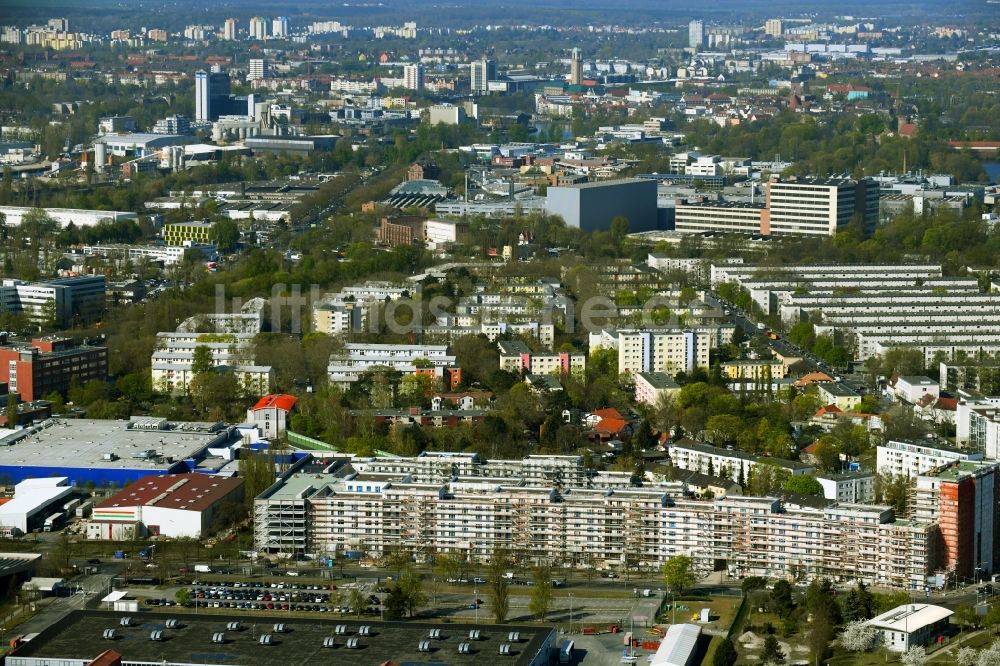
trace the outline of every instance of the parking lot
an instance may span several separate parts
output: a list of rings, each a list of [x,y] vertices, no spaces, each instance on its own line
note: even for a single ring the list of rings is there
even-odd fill
[[[205,608],[246,610],[251,611],[275,611],[321,613],[337,612],[346,614],[355,612],[348,604],[347,592],[355,588],[362,589],[366,606],[362,613],[369,615],[380,615],[381,603],[377,594],[386,592],[387,588],[359,583],[351,583],[339,588],[336,584],[259,581],[243,582],[235,581],[194,580],[190,589],[190,597],[184,606],[197,609]],[[143,599],[143,606],[169,606],[179,605],[175,597],[158,597],[154,594]]]

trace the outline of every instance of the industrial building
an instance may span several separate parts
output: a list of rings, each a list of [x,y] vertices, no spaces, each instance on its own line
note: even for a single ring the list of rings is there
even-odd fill
[[[0,506],[0,527],[7,533],[13,535],[29,533],[35,529],[41,528],[46,517],[55,510],[54,507],[61,506],[74,492],[66,477],[54,477],[28,478],[16,483],[14,498]]]
[[[164,666],[239,664],[246,666],[272,666],[275,662],[298,666],[343,666],[428,663],[429,654],[419,648],[435,624],[405,622],[380,622],[377,618],[322,620],[240,613],[237,629],[228,627],[233,618],[219,615],[142,612],[132,626],[121,626],[122,612],[76,610],[6,656],[7,666],[87,665],[101,653],[112,648],[124,664],[153,663]],[[549,666],[558,647],[556,629],[537,625],[478,625],[449,622],[441,625],[439,637],[432,640],[432,662],[460,666],[475,666],[485,663],[502,663],[509,666]],[[152,631],[162,631],[161,640],[150,640]],[[105,637],[106,630],[113,629],[114,641]],[[466,654],[460,650],[461,643],[471,647]],[[271,629],[280,621],[283,631]],[[474,639],[469,637],[473,630],[479,630]],[[271,637],[262,641],[262,633]],[[501,645],[507,646],[502,657]],[[350,640],[356,647],[347,647]]]
[[[33,211],[40,211],[63,227],[72,224],[78,227],[92,227],[104,222],[115,222],[123,220],[138,220],[138,214],[131,212],[79,209],[55,208],[37,208],[13,206],[0,206],[0,215],[4,216],[5,224],[9,226],[19,226],[26,215]]]
[[[175,422],[156,417],[134,417],[130,420],[51,419],[0,438],[0,475],[15,483],[25,479],[65,476],[71,485],[82,485],[90,481],[98,485],[116,484],[121,485],[149,475],[161,475],[191,472],[215,473],[232,460],[234,448],[240,443],[240,435],[234,427],[226,427],[220,422]]]
[[[239,502],[243,499],[243,479],[234,477],[226,478],[214,475],[186,473],[182,474],[152,475],[140,478],[123,490],[94,507],[92,516],[87,526],[87,539],[121,539],[123,528],[135,529],[135,537],[147,535],[180,538],[200,538],[208,533],[221,507],[228,503]]]
[[[546,194],[546,209],[549,214],[561,216],[567,225],[589,232],[610,230],[613,218],[622,217],[628,219],[628,232],[653,231],[658,227],[657,186],[655,181],[644,179],[621,179],[553,187],[549,187]]]

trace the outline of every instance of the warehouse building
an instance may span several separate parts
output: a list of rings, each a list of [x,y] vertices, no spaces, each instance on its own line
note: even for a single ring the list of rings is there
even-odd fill
[[[560,215],[568,226],[587,231],[609,231],[613,218],[622,217],[628,219],[628,232],[652,231],[657,228],[658,213],[657,206],[657,185],[655,181],[644,179],[621,179],[553,187],[547,189],[546,208],[549,215]]]
[[[16,484],[14,498],[0,506],[0,528],[10,535],[26,534],[37,528],[41,528],[45,518],[56,505],[60,505],[73,494],[73,490],[66,477],[49,477],[26,479]]]
[[[222,507],[229,503],[240,502],[243,498],[243,479],[193,473],[182,474],[152,475],[140,478],[123,490],[94,507],[92,517],[87,526],[87,539],[116,539],[121,532],[115,528],[125,525],[137,528],[137,537],[146,535],[179,538],[199,538],[208,533]]]
[[[156,417],[133,417],[129,420],[50,419],[31,427],[8,434],[0,439],[0,475],[14,482],[33,478],[68,477],[70,485],[81,485],[91,482],[99,486],[110,484],[124,485],[146,476],[185,473],[193,471],[212,474],[227,464],[240,440],[237,430],[218,422],[178,422]]]
[[[130,212],[80,209],[56,208],[37,208],[13,206],[0,206],[0,215],[3,215],[6,226],[19,226],[26,215],[35,210],[40,211],[63,227],[72,224],[77,227],[92,227],[104,222],[115,222],[123,220],[138,220],[138,214]]]
[[[557,634],[554,628],[535,625],[481,625],[450,623],[442,626],[440,638],[431,641],[435,654],[431,657],[419,646],[435,626],[423,623],[381,622],[377,618],[340,618],[334,623],[312,619],[241,613],[238,619],[242,627],[237,631],[226,626],[236,618],[221,615],[187,614],[173,627],[167,620],[178,619],[178,614],[142,612],[140,621],[129,627],[120,626],[121,612],[76,610],[6,656],[6,666],[85,666],[109,648],[120,654],[121,663],[178,666],[237,664],[245,666],[270,666],[281,663],[303,666],[339,666],[444,663],[456,666],[475,666],[492,661],[510,666],[548,666],[557,647]],[[104,640],[105,631],[113,627],[117,640]],[[150,640],[151,631],[162,630],[161,640]],[[464,654],[458,647],[463,643],[473,648]],[[473,630],[478,630],[477,641],[468,639]],[[500,656],[500,644],[508,645],[504,656]],[[356,641],[355,649],[346,648],[348,640]],[[271,630],[280,621],[285,631]],[[364,625],[371,630],[362,635],[360,630]],[[344,627],[339,633],[334,630],[337,624]],[[262,633],[270,638],[262,641]]]

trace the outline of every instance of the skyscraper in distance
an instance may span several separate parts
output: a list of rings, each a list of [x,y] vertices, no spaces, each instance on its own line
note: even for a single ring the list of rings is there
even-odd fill
[[[236,18],[229,18],[224,22],[223,31],[223,39],[227,41],[234,41],[237,37],[237,26],[238,22]]]
[[[196,106],[195,113],[195,119],[198,121],[206,121],[210,120],[211,111],[210,106],[210,81],[209,74],[203,70],[198,70],[195,75],[195,102]]]
[[[689,24],[689,46],[692,48],[699,48],[703,46],[704,42],[704,22],[700,20],[692,20]]]

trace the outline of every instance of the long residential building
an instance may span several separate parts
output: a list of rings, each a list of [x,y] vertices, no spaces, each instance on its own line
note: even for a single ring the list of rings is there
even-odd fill
[[[364,373],[378,369],[385,369],[407,375],[426,375],[440,382],[451,391],[461,383],[461,371],[455,364],[456,356],[448,354],[447,345],[416,345],[347,343],[341,352],[334,353],[331,357],[328,369],[329,380],[343,386],[348,386],[359,380]]]
[[[876,447],[876,469],[879,473],[913,478],[945,465],[966,461],[982,461],[983,455],[982,451],[960,449],[929,443],[894,441],[889,441]]]
[[[413,459],[378,461],[400,471],[368,471],[364,464],[334,463],[325,468],[297,465],[255,500],[255,547],[269,553],[342,554],[353,550],[355,557],[374,558],[400,548],[427,555],[450,553],[485,562],[496,548],[503,547],[525,562],[546,561],[559,565],[604,569],[625,566],[654,570],[675,555],[690,555],[700,571],[708,572],[721,560],[732,576],[755,575],[802,580],[823,576],[842,582],[855,581],[904,588],[926,584],[926,576],[939,569],[936,523],[896,519],[890,506],[843,504],[809,507],[772,498],[730,496],[714,500],[695,500],[680,481],[641,487],[603,486],[593,478],[588,486],[576,486],[560,478],[534,479],[516,476],[518,461],[492,461],[484,465],[457,453],[457,459],[415,463]],[[478,464],[487,474],[494,463],[508,466],[514,476],[463,475],[464,471]],[[425,464],[431,472],[406,471]]]
[[[556,374],[566,375],[571,374],[582,375],[586,369],[586,354],[579,352],[533,352],[524,342],[500,340],[498,344],[500,355],[499,363],[502,370],[519,373],[524,372],[531,374]]]
[[[612,348],[618,351],[618,373],[662,372],[671,375],[681,372],[689,372],[699,367],[708,368],[710,350],[721,344],[719,337],[732,332],[722,327],[694,327],[690,328],[607,329],[590,333],[590,350]]]
[[[680,469],[732,479],[734,482],[745,483],[753,468],[762,464],[775,466],[784,470],[791,475],[802,475],[814,472],[815,467],[800,462],[770,457],[763,457],[740,451],[718,447],[691,440],[681,440],[670,446],[669,453],[673,466]]]
[[[186,393],[192,380],[195,376],[193,364],[196,348],[206,348],[211,354],[211,363],[216,372],[234,374],[245,390],[261,394],[269,393],[273,382],[273,369],[269,366],[256,365],[254,358],[253,341],[254,335],[250,333],[203,333],[178,331],[158,333],[155,348],[151,358],[151,381],[154,390],[167,393]]]

